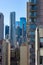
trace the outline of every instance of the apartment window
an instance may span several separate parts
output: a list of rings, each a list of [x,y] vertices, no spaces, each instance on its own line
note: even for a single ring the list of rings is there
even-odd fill
[[[34,29],[35,30],[36,29],[36,25],[32,24],[30,25],[30,29]]]
[[[1,48],[0,51],[1,53]]]
[[[2,62],[2,55],[0,58],[0,62]]]
[[[1,20],[1,16],[0,14],[0,18]]]
[[[30,12],[30,16],[36,16],[36,12]]]
[[[42,64],[42,56],[40,56],[40,64]]]
[[[35,35],[35,32],[32,31],[31,33],[30,31],[30,35]]]
[[[37,6],[32,5],[31,8],[32,10],[36,10],[37,8]]]
[[[34,19],[34,22],[36,22],[36,19]]]
[[[43,46],[43,37],[41,38],[40,39],[40,48],[42,48]]]
[[[29,19],[29,23],[30,22],[33,20]]]
[[[36,19],[32,18],[28,20],[30,21],[28,22],[36,22]]]
[[[32,44],[35,43],[35,39],[31,38],[33,39],[30,39],[30,43]]]

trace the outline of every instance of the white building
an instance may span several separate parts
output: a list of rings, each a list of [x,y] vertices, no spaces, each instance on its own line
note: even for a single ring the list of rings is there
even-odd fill
[[[38,27],[37,29],[36,27],[35,36],[35,65],[43,65],[43,27]]]

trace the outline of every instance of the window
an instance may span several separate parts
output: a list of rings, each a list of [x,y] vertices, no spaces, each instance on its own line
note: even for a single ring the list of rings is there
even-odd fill
[[[36,19],[32,18],[28,20],[30,21],[28,22],[36,22]]]
[[[36,6],[32,5],[31,8],[32,10],[36,10],[38,8]]]
[[[0,51],[1,53],[1,48]]]
[[[36,16],[36,12],[30,12],[30,16]]]
[[[42,64],[42,56],[40,56],[40,64]]]
[[[2,55],[0,58],[0,62],[2,62]]]
[[[43,47],[43,37],[41,38],[40,39],[40,48]]]
[[[33,20],[29,19],[29,23],[30,22]]]
[[[30,32],[30,35],[35,35],[35,32]]]
[[[30,38],[31,43],[32,42],[35,42],[35,38]]]
[[[1,20],[1,16],[0,14],[0,18]]]
[[[34,29],[35,30],[36,29],[36,25],[35,24],[31,24],[30,27],[30,29]]]

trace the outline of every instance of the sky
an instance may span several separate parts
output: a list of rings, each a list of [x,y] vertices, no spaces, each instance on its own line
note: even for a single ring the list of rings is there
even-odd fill
[[[20,17],[26,17],[26,2],[29,0],[0,0],[0,12],[2,12],[4,16],[4,23],[5,25],[9,25],[10,21],[10,12],[16,12],[16,21],[19,21],[20,19]]]

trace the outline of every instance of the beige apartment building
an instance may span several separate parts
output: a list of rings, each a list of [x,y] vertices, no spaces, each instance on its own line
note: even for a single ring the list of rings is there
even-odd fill
[[[26,46],[20,46],[20,65],[28,65],[28,57],[29,59],[28,54],[28,46],[24,45]]]
[[[0,65],[10,65],[10,42],[9,44],[8,40],[0,40]]]
[[[35,33],[35,65],[43,65],[43,27],[37,27]]]

